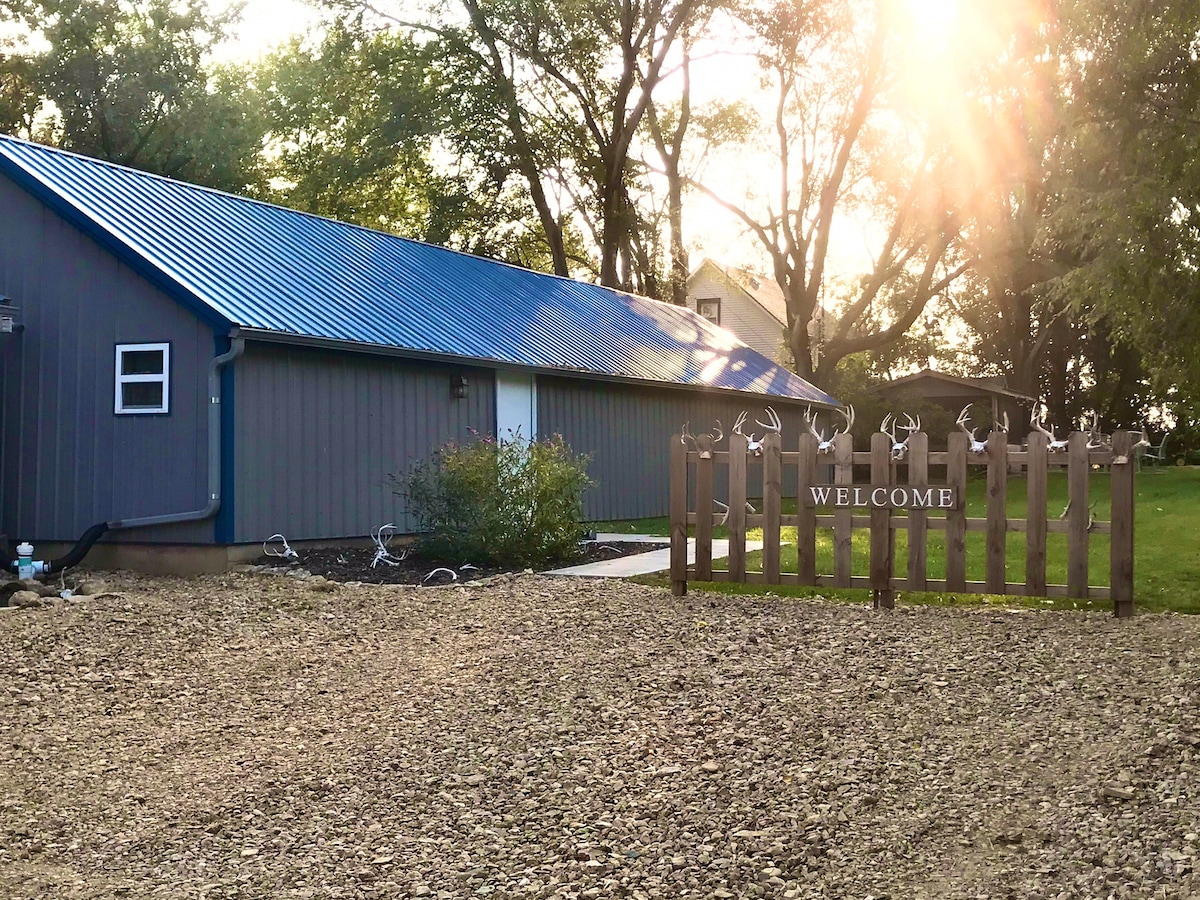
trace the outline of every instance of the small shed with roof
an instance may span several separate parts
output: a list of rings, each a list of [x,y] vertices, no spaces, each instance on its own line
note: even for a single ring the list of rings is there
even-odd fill
[[[950,375],[927,368],[918,372],[892,380],[877,387],[876,392],[885,397],[911,396],[939,405],[956,416],[967,404],[973,404],[972,423],[985,432],[1007,413],[1010,422],[1009,441],[1019,443],[1026,438],[1030,430],[1029,416],[1037,398],[1008,388],[1003,377],[963,377]]]
[[[293,540],[334,540],[363,536],[385,522],[414,525],[387,480],[450,440],[469,440],[471,433],[561,434],[575,450],[593,456],[586,513],[592,520],[661,515],[667,511],[667,438],[689,419],[695,427],[773,404],[783,418],[785,441],[796,441],[805,404],[830,405],[834,400],[727,332],[690,310],[147,174],[11,138],[0,138],[0,292],[6,326],[0,340],[0,532],[38,542],[72,541],[97,522],[109,525],[108,539],[150,547],[170,544],[209,548],[207,567],[220,568],[238,545],[255,545],[278,530]]]

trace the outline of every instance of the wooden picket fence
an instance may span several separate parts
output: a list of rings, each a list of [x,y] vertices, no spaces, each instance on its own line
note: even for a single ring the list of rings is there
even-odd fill
[[[950,591],[1112,600],[1116,617],[1133,615],[1134,467],[1132,433],[1114,433],[1111,450],[1089,450],[1087,434],[1070,434],[1066,452],[1050,453],[1046,436],[1032,432],[1025,450],[1010,449],[1003,432],[990,433],[985,454],[970,453],[965,433],[950,434],[947,451],[929,451],[927,434],[913,433],[904,459],[892,460],[889,436],[874,433],[869,451],[854,451],[850,434],[837,436],[830,454],[818,454],[818,440],[810,434],[801,435],[797,450],[784,452],[779,434],[767,435],[761,457],[763,475],[761,512],[747,512],[747,438],[730,434],[728,451],[713,451],[707,458],[683,445],[678,434],[672,438],[670,461],[671,580],[675,594],[685,594],[688,580],[865,588],[872,590],[875,606],[893,607],[895,591]],[[824,513],[799,501],[795,515],[782,515],[783,468],[796,467],[798,498],[816,484],[819,467],[831,463],[834,485],[853,486],[854,465],[870,466],[870,486],[929,486],[930,466],[945,466],[946,485],[965,501],[969,468],[987,468],[987,518],[968,518],[964,504],[935,517],[925,509],[839,509]],[[714,508],[715,467],[728,466],[728,569],[713,570],[713,529],[725,515]],[[1095,521],[1087,499],[1093,466],[1107,467],[1111,485],[1111,521]],[[1095,534],[1109,534],[1111,546],[1110,585],[1089,585],[1088,544]],[[1068,554],[1067,584],[1046,584],[1047,533],[1066,533]],[[1063,518],[1047,516],[1047,472],[1052,466],[1067,468],[1069,506]],[[1005,507],[1009,467],[1025,470],[1029,503],[1025,520],[1009,518]],[[986,532],[986,581],[967,581],[967,532]],[[1006,542],[1009,531],[1026,534],[1025,581],[1007,581]],[[927,536],[936,529],[946,531],[945,579],[928,578]],[[853,530],[870,529],[870,575],[854,576],[850,567]],[[834,572],[819,574],[816,569],[816,529],[833,529]],[[798,572],[780,573],[781,527],[797,528]],[[746,572],[746,531],[761,526],[763,534],[762,572]],[[907,571],[902,575],[895,573],[895,530],[908,530]],[[688,526],[695,526],[695,564],[687,565]],[[689,499],[689,467],[694,472],[694,495]]]

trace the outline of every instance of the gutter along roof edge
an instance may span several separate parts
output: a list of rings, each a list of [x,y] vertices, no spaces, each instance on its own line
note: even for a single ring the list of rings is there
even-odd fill
[[[761,398],[766,406],[775,401],[831,409],[841,408],[838,403],[728,388],[713,385],[648,379],[583,370],[532,365],[482,357],[464,356],[418,350],[385,344],[374,344],[259,329],[235,327],[229,336],[243,338],[247,341],[383,357],[516,372],[531,372],[542,375],[673,390],[684,390],[730,396]]]

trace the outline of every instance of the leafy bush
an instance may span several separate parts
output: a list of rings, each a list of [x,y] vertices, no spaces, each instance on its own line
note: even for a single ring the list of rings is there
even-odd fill
[[[528,442],[515,434],[508,439],[478,438],[467,444],[449,443],[427,460],[415,464],[403,477],[393,477],[395,492],[405,496],[408,510],[424,533],[417,541],[422,552],[441,559],[506,566],[536,566],[569,558],[577,549],[581,537],[582,495],[591,482],[585,473],[590,457],[576,455],[560,436]]]

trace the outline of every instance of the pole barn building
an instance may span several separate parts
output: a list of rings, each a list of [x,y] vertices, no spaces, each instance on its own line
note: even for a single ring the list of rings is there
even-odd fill
[[[795,443],[806,403],[825,408],[835,401],[689,310],[589,284],[559,278],[108,164],[11,138],[0,137],[0,531],[35,546],[72,544],[95,525],[108,546],[103,562],[150,566],[169,546],[189,548],[191,568],[220,568],[277,531],[294,541],[357,538],[388,521],[410,531],[413,525],[387,480],[450,440],[469,441],[470,433],[562,435],[575,450],[593,456],[586,515],[594,520],[666,514],[668,438],[688,420],[698,431],[747,409],[754,420],[771,403],[783,418],[785,442]]]

